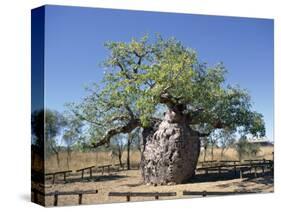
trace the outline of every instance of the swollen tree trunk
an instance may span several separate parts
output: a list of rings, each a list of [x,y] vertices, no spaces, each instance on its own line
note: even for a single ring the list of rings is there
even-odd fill
[[[165,115],[164,119],[161,123],[158,128],[151,136],[143,135],[144,143],[142,146],[142,158],[141,165],[142,175],[145,183],[156,184],[176,184],[186,182],[194,175],[200,151],[200,142],[198,133],[192,130],[188,125],[185,116],[172,110],[168,110]],[[142,133],[146,133],[145,129]]]

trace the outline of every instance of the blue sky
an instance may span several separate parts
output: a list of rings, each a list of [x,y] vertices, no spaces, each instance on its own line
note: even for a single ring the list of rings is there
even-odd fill
[[[165,39],[173,36],[182,42],[186,46],[196,50],[201,61],[213,65],[222,61],[228,70],[227,83],[238,84],[243,88],[247,89],[251,95],[254,109],[263,114],[266,124],[266,134],[269,139],[273,141],[273,126],[274,122],[273,105],[274,78],[273,35],[273,20],[267,19],[242,18],[215,16],[189,15],[185,14],[116,10],[57,6],[46,6],[45,17],[45,79],[46,85],[45,89],[46,107],[60,111],[64,111],[66,102],[79,101],[86,93],[82,85],[102,80],[103,70],[99,65],[107,58],[108,52],[104,47],[105,41],[130,41],[132,37],[139,38],[147,33],[152,37],[159,32]]]

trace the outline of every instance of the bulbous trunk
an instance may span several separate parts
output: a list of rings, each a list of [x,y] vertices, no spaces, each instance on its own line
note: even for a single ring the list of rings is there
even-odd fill
[[[183,115],[172,110],[168,110],[165,114],[165,118],[159,125],[157,130],[149,136],[144,134],[144,143],[142,147],[141,169],[143,178],[145,183],[158,184],[179,184],[187,181],[194,175],[200,151],[200,142],[198,133],[194,131],[188,126],[187,121]]]

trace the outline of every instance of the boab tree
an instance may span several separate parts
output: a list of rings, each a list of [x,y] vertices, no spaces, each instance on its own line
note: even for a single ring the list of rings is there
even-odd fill
[[[251,110],[250,97],[246,91],[237,87],[228,86],[224,84],[226,71],[222,63],[211,67],[199,62],[196,53],[192,50],[187,48],[180,42],[174,39],[163,40],[159,35],[152,43],[146,36],[138,41],[134,39],[130,43],[118,42],[110,42],[105,45],[111,53],[104,64],[105,70],[102,85],[88,87],[89,95],[85,97],[81,103],[71,105],[72,111],[83,120],[89,123],[89,129],[93,147],[109,144],[112,137],[117,134],[131,132],[137,128],[142,128],[142,148],[141,165],[142,175],[145,183],[161,184],[174,183],[181,183],[191,178],[196,167],[200,149],[200,136],[207,136],[215,129],[222,128],[233,130],[238,129],[246,133],[250,133],[254,135],[264,135],[265,131],[262,115]],[[159,111],[163,111],[163,117],[159,116]]]

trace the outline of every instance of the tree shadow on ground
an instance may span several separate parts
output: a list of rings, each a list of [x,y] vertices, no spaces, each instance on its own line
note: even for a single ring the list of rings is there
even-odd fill
[[[240,178],[240,176],[238,172],[236,174],[233,172],[228,172],[224,173],[220,173],[222,174],[215,173],[201,174],[197,174],[187,182],[185,182],[185,184],[200,183],[212,182],[221,181],[226,181]],[[247,174],[243,174],[243,179],[246,180],[256,179],[254,173],[245,173]],[[258,173],[258,177],[272,177],[270,173],[271,172],[265,172],[264,174]]]
[[[273,187],[274,181],[272,177],[273,176],[262,176],[264,177],[254,178],[246,178],[244,179],[240,182],[234,182],[217,185],[216,187],[221,188],[227,188],[235,186],[234,187],[238,188],[233,191],[235,192],[239,192],[239,193],[243,192],[248,191],[259,193],[263,192],[267,189],[269,189]],[[258,187],[251,188],[249,185],[253,183],[259,185]],[[267,191],[266,193],[268,193]]]
[[[139,182],[139,183],[125,184],[121,185],[123,186],[132,187],[137,187],[145,184],[143,182]]]
[[[128,177],[123,175],[109,174],[111,175],[98,175],[90,177],[90,176],[82,178],[80,177],[72,176],[67,178],[65,182],[63,179],[56,179],[55,184],[65,184],[81,182],[84,183],[100,182],[107,181],[117,180],[120,179]],[[52,181],[49,180],[45,183],[48,184],[52,184]]]
[[[249,179],[251,178],[247,179],[245,179],[245,181],[252,182],[259,184],[268,185],[273,185],[274,183],[274,178],[271,176],[267,175],[267,176],[260,178]]]

